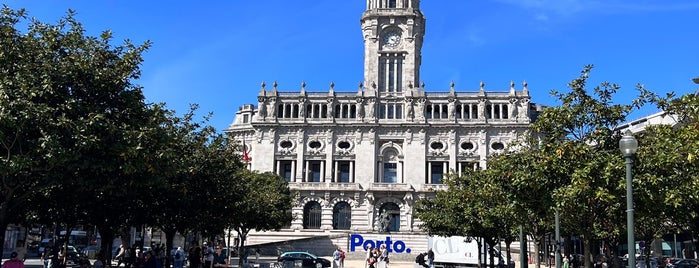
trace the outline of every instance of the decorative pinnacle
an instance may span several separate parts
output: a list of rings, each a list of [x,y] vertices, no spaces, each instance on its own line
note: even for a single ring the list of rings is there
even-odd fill
[[[334,81],[331,81],[330,86],[331,89],[334,89],[335,83],[334,85]]]
[[[361,91],[361,90],[363,87],[363,82],[360,81],[358,84],[358,87],[360,91]]]
[[[484,88],[485,84],[482,80],[480,83],[480,91],[484,91]]]
[[[421,88],[424,89],[425,88],[425,84],[424,80],[421,84]]]
[[[453,80],[452,80],[450,83],[450,87],[453,91],[455,84]]]
[[[306,85],[305,81],[302,80],[301,86],[304,91],[306,86]]]
[[[514,89],[515,83],[511,80],[510,84],[510,88],[513,89]]]
[[[265,81],[262,81],[261,85],[261,89],[264,89],[266,85]]]
[[[278,85],[276,80],[275,82],[274,80],[273,85],[273,87],[276,92],[276,90]]]

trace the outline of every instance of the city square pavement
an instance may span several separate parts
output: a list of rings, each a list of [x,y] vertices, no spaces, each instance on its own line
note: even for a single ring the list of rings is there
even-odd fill
[[[389,264],[388,268],[413,268],[420,267],[415,264],[416,263],[404,261],[396,261]],[[25,262],[25,268],[43,268],[43,265],[40,259],[35,257],[29,257]],[[365,268],[365,264],[363,260],[352,260],[346,259],[344,267],[349,268]],[[263,257],[259,260],[262,265],[254,265],[254,267],[258,267],[269,268],[269,263],[274,261],[274,257]],[[237,267],[237,262],[234,260],[232,265],[229,267]],[[323,257],[327,259],[333,259],[330,257]],[[378,266],[375,268],[383,268],[385,267]],[[2,262],[6,261],[8,259],[3,259]],[[115,267],[115,262],[112,267]]]

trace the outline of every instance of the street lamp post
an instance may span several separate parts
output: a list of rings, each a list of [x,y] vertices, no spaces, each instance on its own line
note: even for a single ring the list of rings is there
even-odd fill
[[[630,268],[635,268],[635,249],[634,226],[633,190],[632,187],[632,170],[631,170],[633,161],[632,158],[636,152],[638,145],[637,141],[628,129],[619,142],[619,147],[625,159],[626,169],[627,214],[627,228],[628,266]]]

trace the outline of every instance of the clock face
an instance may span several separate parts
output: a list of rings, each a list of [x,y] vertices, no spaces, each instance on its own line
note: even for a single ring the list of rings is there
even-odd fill
[[[401,40],[400,32],[396,31],[390,31],[383,36],[383,42],[385,46],[390,47],[395,47],[399,45]]]

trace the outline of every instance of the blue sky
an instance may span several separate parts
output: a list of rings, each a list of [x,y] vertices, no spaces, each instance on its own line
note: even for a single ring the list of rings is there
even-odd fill
[[[63,1],[55,0],[33,1],[7,0],[3,3],[14,9],[27,8],[30,16],[53,24],[70,9],[76,10],[78,21],[82,22],[90,35],[97,35],[104,30],[113,30],[116,45],[127,39],[140,43],[150,39],[154,46],[145,53],[141,79],[135,82],[142,86],[149,102],[166,102],[169,108],[185,113],[190,103],[199,103],[201,112],[214,112],[211,124],[219,130],[227,129],[240,105],[254,103],[262,81],[266,81],[269,89],[273,81],[278,81],[280,91],[298,91],[303,80],[309,91],[327,91],[332,80],[337,91],[354,91],[363,77],[363,47],[359,19],[365,8],[364,0],[341,0],[189,1],[83,0]],[[635,85],[639,83],[660,94],[672,91],[683,94],[692,92],[699,87],[689,79],[699,76],[699,0],[487,0],[475,1],[453,0],[422,0],[421,8],[427,20],[422,56],[421,77],[428,91],[448,91],[450,80],[455,82],[457,91],[476,91],[483,80],[486,90],[506,91],[513,80],[520,90],[522,81],[527,80],[533,102],[549,105],[558,105],[548,94],[552,89],[566,90],[566,84],[577,76],[585,64],[595,64],[590,81],[593,86],[605,80],[622,86],[616,100],[627,104],[636,94]],[[658,110],[651,107],[632,114],[631,120]]]

